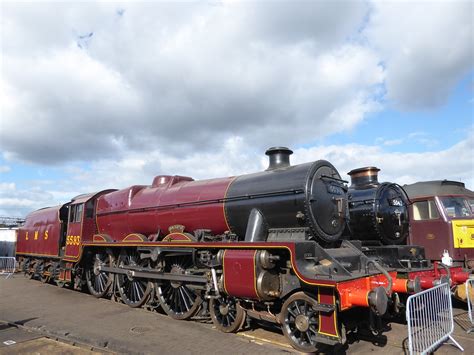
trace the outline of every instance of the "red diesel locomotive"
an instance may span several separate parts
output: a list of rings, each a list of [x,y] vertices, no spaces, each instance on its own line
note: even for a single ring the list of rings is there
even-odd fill
[[[397,278],[397,270],[383,268],[351,242],[341,239],[348,217],[346,183],[330,163],[324,160],[293,166],[289,164],[290,149],[279,147],[267,150],[271,165],[265,171],[236,177],[196,181],[188,177],[176,176],[157,176],[151,186],[133,186],[120,190],[106,190],[91,194],[81,195],[64,205],[40,210],[30,214],[23,228],[18,231],[17,252],[20,268],[29,276],[79,288],[86,284],[91,294],[98,298],[118,294],[122,301],[133,308],[156,303],[173,319],[189,319],[201,311],[208,311],[216,327],[226,332],[238,330],[247,316],[279,323],[292,346],[301,351],[315,351],[318,343],[332,344],[345,343],[345,332],[353,325],[348,314],[356,309],[362,308],[383,316],[395,295],[419,290],[420,279]]]

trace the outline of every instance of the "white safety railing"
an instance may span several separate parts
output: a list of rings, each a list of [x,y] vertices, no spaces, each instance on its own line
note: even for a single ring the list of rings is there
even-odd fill
[[[464,351],[460,344],[456,342],[451,335],[454,329],[454,325],[452,303],[449,283],[443,283],[430,289],[415,294],[408,297],[406,308],[406,315],[408,327],[408,349],[410,354],[426,354],[434,350],[440,345],[446,341],[451,340],[453,345]]]
[[[16,259],[13,257],[0,257],[0,275],[6,275],[6,278],[8,278],[15,272],[16,264]]]
[[[466,291],[466,295],[468,307],[468,313],[469,319],[471,323],[471,328],[467,329],[467,333],[471,333],[474,329],[474,316],[473,312],[474,298],[474,279],[468,279],[465,284]]]

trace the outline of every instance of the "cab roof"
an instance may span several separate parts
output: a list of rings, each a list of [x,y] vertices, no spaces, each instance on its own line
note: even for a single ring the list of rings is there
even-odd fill
[[[81,194],[73,198],[72,197],[71,204],[75,204],[84,203],[95,197],[114,191],[116,191],[116,189],[106,189],[108,190],[103,190],[96,192],[84,194]]]
[[[410,198],[415,198],[423,196],[432,196],[455,195],[463,195],[467,196],[474,197],[474,191],[465,188],[465,184],[461,182],[448,180],[436,180],[432,181],[427,181],[417,182],[413,184],[409,184],[402,186]]]

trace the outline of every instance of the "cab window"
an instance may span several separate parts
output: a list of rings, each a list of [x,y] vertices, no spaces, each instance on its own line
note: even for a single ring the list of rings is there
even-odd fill
[[[435,203],[434,200],[427,200],[425,201],[419,201],[414,203],[413,206],[413,218],[415,221],[424,220],[432,220],[437,219],[439,218],[439,214]]]
[[[468,202],[466,198],[462,197],[441,197],[440,199],[448,217],[452,218],[463,217],[468,217],[473,216]]]
[[[75,220],[76,205],[71,205],[70,207],[69,218],[69,222],[74,222]]]
[[[83,210],[83,204],[79,204],[77,205],[72,205],[70,208],[69,222],[75,223],[80,222],[81,222]]]
[[[83,210],[83,204],[80,204],[76,206],[75,222],[81,222]]]
[[[85,209],[85,217],[88,218],[92,218],[94,213],[94,202],[93,200],[89,200],[86,204]]]

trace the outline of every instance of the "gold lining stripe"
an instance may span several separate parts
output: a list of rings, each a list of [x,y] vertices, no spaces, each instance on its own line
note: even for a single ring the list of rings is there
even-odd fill
[[[321,331],[321,312],[319,312],[319,327],[318,332],[325,335],[339,338],[339,336],[337,324],[337,309],[333,310],[334,326],[336,333],[336,335],[328,333]],[[322,304],[321,303],[320,298],[320,291],[321,287],[318,287],[318,303]],[[333,296],[333,305],[336,306],[336,301],[334,292],[334,288],[332,291],[333,293],[332,298]]]
[[[296,275],[300,280],[306,284],[316,286],[328,287],[333,289],[337,287],[337,282],[331,281],[334,283],[326,283],[314,282],[306,280],[300,273],[295,266],[293,252],[289,247],[284,245],[272,246],[255,246],[252,248],[261,249],[287,249],[290,254],[290,261],[293,269]],[[235,249],[249,249],[253,246],[234,246],[230,247],[227,245],[204,245],[200,246],[195,244],[201,244],[197,242],[192,244],[168,244],[160,242],[158,244],[151,242],[144,242],[135,244],[138,246],[148,246],[152,247],[156,246],[171,247],[180,247],[203,248],[218,249],[228,248],[224,250]],[[80,249],[80,255],[72,259],[64,259],[64,261],[75,262],[79,261],[83,251],[84,247],[89,246],[119,247],[122,246],[131,246],[126,243],[82,243],[83,248]],[[367,276],[359,278],[360,279],[367,277]],[[66,257],[72,257],[71,255]],[[225,250],[224,253],[225,256]]]
[[[237,178],[238,177],[233,177],[231,181],[229,183],[225,191],[225,192],[222,204],[223,206],[223,215],[226,226],[228,231],[231,232],[232,232],[230,227],[228,223],[228,220],[225,207],[225,202],[227,198],[227,194],[229,189],[232,184]]]
[[[100,241],[107,242],[107,240],[104,236],[100,235],[94,235],[93,238],[93,242],[98,242]],[[101,240],[98,239],[100,238]]]
[[[60,256],[55,254],[44,254],[32,253],[22,252],[18,252],[20,253],[16,253],[16,255],[25,255],[40,256],[44,256],[60,258]]]
[[[175,232],[177,233],[170,233],[163,238],[162,242],[193,242],[193,240],[187,235],[183,233]],[[187,239],[185,240],[175,240],[171,239],[173,235],[180,235],[185,237]]]
[[[334,288],[336,287],[336,282],[332,283],[321,283],[309,281],[305,280],[298,270],[295,266],[293,259],[293,254],[291,250],[288,246],[255,246],[252,248],[261,249],[287,249],[290,254],[290,261],[293,269],[297,277],[306,284],[316,286],[320,286]],[[196,243],[193,245],[179,244],[167,244],[159,242],[161,244],[156,244],[149,242],[144,242],[140,243],[137,243],[137,246],[148,246],[152,247],[156,246],[173,247],[183,247],[185,246],[193,248],[209,248],[214,249],[218,248],[223,249],[223,248],[232,249],[249,249],[253,246],[236,246],[230,247],[227,245],[205,245],[199,246],[195,245],[200,243]],[[82,246],[98,246],[111,247],[130,246],[129,244],[125,243],[83,243]],[[82,248],[79,256],[74,259],[65,259],[65,261],[75,262],[79,261],[82,254],[82,250],[85,248]]]
[[[262,300],[261,299],[259,296],[257,289],[257,284],[256,267],[256,255],[258,250],[254,250],[252,265],[253,265],[254,283],[254,288],[255,294],[258,300]]]
[[[98,201],[99,197],[103,196],[101,195],[102,196],[98,196],[95,201],[95,212],[94,210],[95,216],[95,222],[97,230],[97,231],[100,235],[101,232],[98,221]]]
[[[225,265],[224,267],[225,263],[224,261],[225,259],[225,255],[228,249],[225,249],[223,255],[223,259],[222,263],[223,273],[224,280],[223,284],[224,288],[226,294],[229,294],[226,287],[226,283],[225,270]]]
[[[129,242],[128,241],[132,242],[139,241],[143,241],[141,242],[147,241],[146,237],[144,235],[136,233],[133,233],[128,235],[121,241],[125,242]],[[134,239],[132,240],[132,238],[137,238],[140,240]]]

